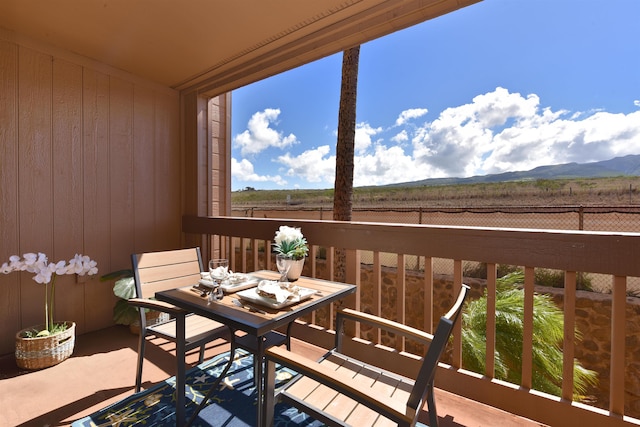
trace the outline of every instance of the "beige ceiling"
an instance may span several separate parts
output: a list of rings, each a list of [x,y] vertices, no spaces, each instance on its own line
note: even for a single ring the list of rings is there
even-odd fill
[[[196,90],[213,96],[329,55],[474,3],[478,0],[136,0],[0,0],[0,26],[19,37],[26,37],[73,52],[179,90]]]

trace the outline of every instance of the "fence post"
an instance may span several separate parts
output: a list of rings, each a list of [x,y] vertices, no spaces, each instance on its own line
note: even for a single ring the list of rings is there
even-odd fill
[[[422,224],[423,222],[423,209],[421,205],[419,208],[419,215],[418,224]],[[415,270],[418,271],[420,270],[420,261],[421,257],[420,256],[416,256],[416,261]]]
[[[584,208],[585,207],[581,206],[579,208],[579,230],[584,230]]]

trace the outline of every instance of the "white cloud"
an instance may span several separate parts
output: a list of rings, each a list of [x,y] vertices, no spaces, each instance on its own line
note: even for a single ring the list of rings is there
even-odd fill
[[[570,162],[585,163],[606,160],[614,157],[640,153],[640,112],[635,112],[628,115],[598,112],[579,120],[565,119],[546,110],[541,114],[530,118],[502,131],[494,137],[495,150],[484,160],[483,170],[487,173],[497,173],[518,170],[527,170],[540,166],[566,163]]]
[[[312,150],[308,150],[297,156],[292,156],[288,153],[278,157],[277,162],[281,163],[287,168],[286,173],[287,176],[296,177],[312,183],[332,183],[335,175],[335,156],[328,156],[330,149],[329,145],[324,145]]]
[[[534,95],[530,95],[525,98],[518,94],[512,94],[502,88],[498,88],[493,92],[476,96],[471,103],[446,109],[433,121],[416,130],[413,140],[414,151],[413,155],[419,165],[427,166],[439,176],[469,176],[482,173],[484,168],[482,159],[495,149],[494,132],[534,116],[540,99]]]
[[[356,157],[354,171],[354,186],[360,186],[377,185],[413,181],[425,178],[425,171],[416,168],[415,161],[411,156],[406,154],[402,148],[397,146],[387,147],[378,144],[373,153]]]
[[[405,142],[409,140],[409,138],[408,134],[406,130],[403,130],[392,137],[391,136],[391,140],[399,144]]]
[[[247,125],[247,129],[234,137],[234,142],[241,150],[242,156],[257,154],[270,147],[285,148],[299,142],[293,133],[286,136],[269,126],[276,122],[280,113],[280,109],[268,109],[263,111],[254,113]]]
[[[634,102],[633,102],[635,106],[640,107],[640,100],[634,100]]]
[[[448,176],[469,176],[510,171],[528,170],[538,166],[574,162],[584,163],[609,159],[613,157],[640,153],[640,111],[628,114],[614,114],[601,111],[586,113],[570,113],[564,110],[554,111],[549,108],[541,108],[538,95],[523,96],[517,93],[510,93],[505,89],[498,87],[495,91],[475,97],[471,103],[447,109],[434,121],[417,130],[412,141],[414,145],[413,157],[420,163]]]
[[[354,148],[356,153],[362,153],[366,151],[373,144],[372,137],[382,132],[382,127],[375,128],[371,127],[368,123],[363,122],[356,124],[355,136],[354,141]]]
[[[235,158],[231,158],[231,166],[232,178],[240,182],[247,182],[251,183],[256,182],[271,182],[280,186],[285,186],[288,182],[278,175],[273,176],[265,175],[260,175],[255,173],[253,164],[245,158],[238,162]]]
[[[503,125],[510,119],[516,119],[529,117],[535,114],[540,101],[537,95],[532,94],[524,98],[518,93],[510,93],[504,88],[498,87],[495,91],[473,97],[472,103],[458,108],[460,110],[467,110],[473,118],[484,127],[489,128]]]
[[[523,95],[498,87],[493,91],[474,97],[470,103],[446,109],[434,120],[418,127],[405,122],[399,131],[394,127],[386,130],[361,121],[357,126],[355,145],[354,186],[379,185],[450,176],[461,177],[532,169],[538,166],[573,162],[584,163],[604,160],[629,154],[640,154],[640,110],[625,114],[594,110],[585,112],[558,110],[541,106],[539,97],[535,94]],[[283,183],[283,175],[294,185],[329,188],[333,186],[335,170],[335,156],[332,152],[333,143],[296,154],[288,153],[273,160],[283,166],[277,175],[258,175],[253,170],[253,165],[245,160],[232,164],[233,177],[251,177],[255,181]],[[407,119],[412,115],[406,110],[398,117]],[[241,174],[236,169],[243,168]]]
[[[354,186],[375,185],[415,180],[424,178],[424,170],[420,170],[415,167],[415,162],[410,155],[405,154],[401,147],[386,147],[382,145],[377,145],[372,153],[354,156]],[[329,146],[323,146],[316,149],[306,151],[298,156],[292,156],[288,154],[279,157],[277,161],[288,167],[286,175],[298,179],[313,183],[324,183],[329,187],[333,186],[335,175],[335,155],[329,155],[330,151]]]
[[[417,109],[410,109],[402,111],[396,120],[395,125],[398,126],[405,124],[409,120],[423,116],[427,114],[429,110],[425,109],[415,108]]]

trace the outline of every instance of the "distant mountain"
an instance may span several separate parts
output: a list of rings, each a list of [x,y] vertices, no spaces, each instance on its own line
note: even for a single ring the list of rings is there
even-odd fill
[[[575,162],[557,165],[542,166],[526,171],[510,172],[463,178],[435,178],[403,183],[386,185],[386,187],[400,186],[404,187],[411,186],[424,186],[441,185],[485,183],[547,179],[588,178],[623,176],[628,175],[640,175],[640,155],[629,155],[622,157],[618,157],[604,161],[580,164]]]

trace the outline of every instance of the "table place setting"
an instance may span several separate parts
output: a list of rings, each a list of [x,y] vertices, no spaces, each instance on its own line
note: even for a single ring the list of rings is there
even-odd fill
[[[279,309],[291,305],[295,304],[311,297],[317,292],[316,290],[298,286],[294,283],[271,280],[260,280],[256,287],[237,292],[237,296],[242,299],[248,301],[275,309]]]
[[[228,264],[224,265],[224,260],[212,260],[210,264],[210,272],[200,272],[201,277],[198,284],[197,289],[207,288],[208,290],[204,296],[208,295],[215,289],[219,289],[225,293],[231,293],[254,287],[258,284],[259,279],[249,274],[234,272],[228,269]]]
[[[254,287],[258,284],[259,279],[249,274],[229,272],[228,276],[222,280],[219,286],[226,293],[234,292]],[[211,279],[210,273],[206,272],[201,272],[201,278],[199,282],[199,285],[210,288],[214,288],[214,280]]]
[[[253,276],[247,274],[241,273],[231,273],[226,281],[221,284],[223,291],[228,293],[235,292],[254,287],[258,284],[259,279]]]
[[[261,280],[258,284],[256,291],[259,295],[268,298],[275,299],[279,304],[287,300],[298,296],[300,291],[300,287],[292,283],[269,280]]]
[[[250,274],[240,273],[235,273],[229,269],[229,259],[211,259],[209,263],[209,272],[200,272],[200,278],[198,284],[194,285],[190,290],[211,302],[220,301],[224,294],[236,293],[240,300],[236,299],[234,303],[241,300],[257,304],[274,309],[278,309],[289,306],[307,299],[318,292],[314,290],[302,287],[290,282],[286,278],[286,268],[282,268],[282,263],[278,263],[278,269],[281,274],[280,280],[268,280],[259,278]],[[284,258],[280,254],[278,258]],[[242,307],[242,303],[236,305]]]

